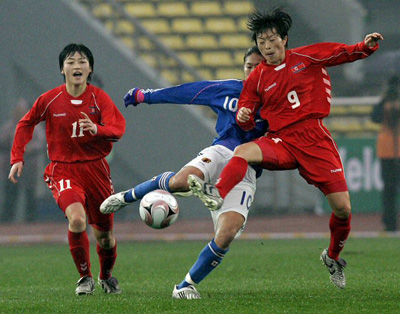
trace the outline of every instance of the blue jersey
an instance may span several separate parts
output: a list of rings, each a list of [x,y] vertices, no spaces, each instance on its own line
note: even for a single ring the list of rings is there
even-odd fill
[[[183,84],[177,86],[153,90],[149,89],[141,91],[144,93],[144,102],[149,104],[164,103],[178,104],[199,105],[210,107],[217,115],[217,120],[215,129],[219,136],[213,140],[212,145],[221,145],[231,150],[241,144],[248,142],[261,136],[266,132],[268,125],[266,121],[261,119],[258,114],[255,119],[256,123],[256,127],[250,131],[243,131],[236,123],[236,113],[238,109],[238,100],[243,87],[243,81],[231,79],[229,80],[203,81]]]

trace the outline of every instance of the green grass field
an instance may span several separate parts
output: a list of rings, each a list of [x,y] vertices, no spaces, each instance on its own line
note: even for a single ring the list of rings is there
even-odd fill
[[[398,238],[354,239],[350,239],[342,256],[349,263],[346,270],[347,286],[346,290],[338,290],[329,280],[329,274],[319,260],[319,255],[329,240],[240,240],[235,242],[222,264],[197,287],[202,296],[202,300],[172,300],[171,295],[174,284],[181,281],[205,244],[200,241],[120,243],[118,247],[119,256],[113,273],[119,280],[123,295],[106,295],[98,287],[92,296],[74,296],[75,283],[79,278],[72,261],[67,244],[61,245],[15,246],[10,247],[0,246],[0,264],[2,272],[0,290],[0,313],[209,313],[400,313],[400,267],[400,244]],[[96,277],[100,266],[92,242],[92,272]]]

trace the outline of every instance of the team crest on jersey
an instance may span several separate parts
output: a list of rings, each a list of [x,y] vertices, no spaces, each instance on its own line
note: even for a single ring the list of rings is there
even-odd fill
[[[89,114],[96,114],[98,110],[96,106],[89,106]]]
[[[306,67],[304,63],[302,62],[296,65],[291,67],[291,69],[294,74],[299,72],[305,69]]]
[[[212,160],[206,157],[205,157],[201,159],[203,160],[202,161],[205,163],[210,163],[211,161]]]

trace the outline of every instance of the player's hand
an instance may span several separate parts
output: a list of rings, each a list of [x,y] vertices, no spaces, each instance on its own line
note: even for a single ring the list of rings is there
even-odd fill
[[[128,107],[130,105],[136,106],[144,100],[144,95],[140,89],[138,88],[134,88],[130,90],[129,90],[124,97],[125,108],[126,107]]]
[[[379,40],[383,40],[384,39],[382,35],[376,32],[374,32],[374,33],[366,35],[364,42],[367,47],[372,48],[376,46]]]
[[[12,165],[11,169],[10,170],[8,178],[12,183],[16,184],[18,181],[15,177],[16,174],[18,178],[19,177],[22,175],[23,166],[24,166],[22,161],[21,161]]]
[[[83,112],[80,113],[84,116],[84,119],[79,119],[79,127],[83,127],[83,131],[88,131],[93,135],[95,135],[97,132],[97,125],[91,121],[91,120],[87,114]]]
[[[237,121],[241,123],[247,123],[245,122],[249,121],[252,110],[248,108],[242,107],[244,108],[240,108],[237,114]]]

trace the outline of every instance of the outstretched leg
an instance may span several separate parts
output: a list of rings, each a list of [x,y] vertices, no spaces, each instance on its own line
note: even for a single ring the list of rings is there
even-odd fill
[[[200,295],[195,288],[195,284],[198,284],[216,268],[222,261],[225,255],[228,253],[230,245],[234,239],[237,233],[242,227],[245,221],[243,216],[236,212],[226,212],[219,216],[215,237],[204,247],[196,261],[187,274],[184,280],[180,284],[175,286],[172,297],[178,299],[199,299]]]
[[[203,172],[195,167],[189,166],[183,168],[177,173],[169,172],[165,172],[151,179],[139,184],[130,190],[117,193],[110,196],[101,204],[100,209],[101,213],[107,214],[115,212],[130,204],[131,203],[141,199],[149,192],[159,189],[167,191],[171,193],[184,193],[189,191],[189,187],[187,181],[189,174],[194,174],[200,177],[204,178]]]

